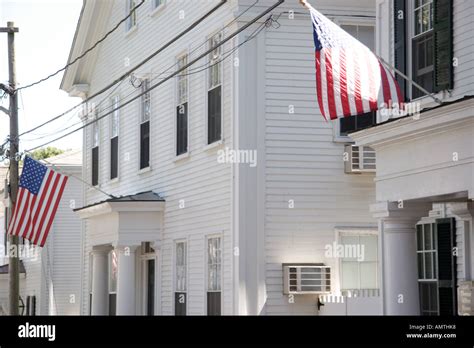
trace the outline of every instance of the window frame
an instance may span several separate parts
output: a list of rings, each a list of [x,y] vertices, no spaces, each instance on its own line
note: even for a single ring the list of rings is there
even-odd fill
[[[415,1],[407,1],[408,16],[406,19],[406,54],[407,76],[414,80],[414,50],[413,46],[415,40],[431,35],[433,36],[433,56],[434,54],[434,18],[431,19],[432,26],[429,30],[415,35],[415,23],[416,19],[415,12]],[[409,80],[407,83],[407,100],[414,101],[418,101],[430,99],[428,102],[431,102],[431,98],[425,95],[414,97],[414,91],[418,90]],[[434,71],[435,67],[434,64],[434,55],[433,57],[433,69],[432,73],[433,83],[433,90],[434,90]],[[434,1],[429,0],[431,5],[434,6]],[[438,94],[433,91],[433,95]],[[434,7],[432,12],[434,14]]]
[[[336,228],[336,245],[342,245],[342,237],[347,236],[356,236],[360,238],[360,236],[377,236],[377,245],[376,260],[371,262],[375,262],[376,267],[375,271],[376,279],[376,288],[370,289],[361,288],[360,283],[360,263],[362,262],[355,260],[358,264],[358,289],[343,289],[343,269],[342,265],[344,257],[337,257],[337,261],[336,263],[338,282],[338,287],[341,292],[352,290],[361,290],[380,291],[381,287],[381,268],[379,255],[380,251],[380,241],[378,229],[379,228],[370,226],[371,227],[352,227]]]
[[[222,234],[210,234],[205,237],[205,258],[204,263],[205,273],[204,296],[204,300],[206,312],[206,315],[210,315],[207,313],[208,303],[207,297],[209,292],[220,292],[220,310],[221,308],[220,315],[223,315],[223,288],[224,252],[224,239]],[[219,238],[220,240],[221,259],[220,266],[221,266],[220,271],[221,275],[220,276],[220,290],[209,290],[209,240]]]
[[[333,20],[337,25],[341,27],[343,26],[372,27],[374,32],[374,50],[376,46],[376,36],[377,24],[375,19],[364,18],[354,17],[342,17],[338,16]],[[341,135],[340,131],[341,127],[340,123],[341,118],[338,118],[337,122],[331,122],[333,130],[333,142],[340,143],[354,143],[350,135]],[[375,118],[375,124],[377,121],[377,114]],[[354,117],[353,115],[349,117]]]
[[[154,310],[153,316],[159,315],[158,310],[158,306],[159,298],[157,297],[157,293],[159,286],[159,280],[158,265],[159,259],[157,250],[155,249],[151,252],[146,252],[143,245],[139,248],[140,252],[141,278],[140,282],[141,286],[141,303],[142,315],[148,316],[147,309],[148,311],[148,262],[153,259],[154,263],[154,290],[153,299],[154,297],[153,312]]]
[[[189,69],[184,70],[188,74],[184,77],[186,81],[187,87],[186,99],[187,107],[187,130],[186,134],[187,138],[187,145],[186,152],[178,154],[178,131],[177,108],[185,103],[181,103],[179,92],[179,79],[180,75],[177,75],[175,79],[174,93],[175,97],[173,112],[174,116],[173,118],[174,122],[173,123],[174,127],[173,154],[175,161],[188,157],[190,153],[190,93],[191,90],[190,85],[190,80]],[[175,59],[175,63],[178,64],[178,60],[186,55],[187,63],[189,63],[189,49],[176,55]]]
[[[138,169],[139,173],[144,173],[150,171],[152,167],[151,139],[152,135],[152,121],[151,123],[152,115],[152,91],[150,91],[146,94],[148,94],[149,100],[149,114],[148,119],[144,120],[145,110],[145,94],[141,96],[140,101],[140,105],[138,131]],[[148,158],[148,166],[142,167],[141,159],[142,151],[142,125],[148,122],[149,123]],[[146,85],[148,86],[148,90],[151,85],[151,77],[147,76],[142,79],[142,85],[140,87],[142,92],[146,89]],[[146,84],[145,87],[143,84]]]
[[[189,242],[187,238],[182,238],[174,240],[173,245],[172,259],[173,261],[173,293],[172,302],[173,312],[176,316],[176,308],[175,299],[176,293],[186,293],[186,301],[185,305],[186,309],[186,315],[188,315],[188,307],[189,299],[188,297],[189,291]],[[179,290],[178,292],[177,285],[178,266],[177,263],[177,245],[184,242],[185,246],[185,291]]]
[[[137,10],[135,10],[134,14],[128,18],[125,22],[125,33],[127,34],[134,31],[136,28],[138,24],[138,17]],[[125,11],[125,15],[127,16],[130,14],[131,10],[137,6],[137,1],[135,0],[126,0],[125,5],[126,6]]]
[[[224,117],[223,113],[224,107],[224,60],[219,63],[220,84],[211,87],[210,82],[210,73],[211,69],[204,70],[205,78],[205,117],[204,115],[205,120],[204,124],[206,129],[204,130],[205,136],[204,143],[206,148],[211,148],[217,145],[217,146],[224,143],[225,136],[224,135]],[[221,112],[220,139],[213,142],[209,144],[209,92],[220,86],[221,90]],[[206,46],[209,50],[211,47],[211,39],[218,35],[221,35],[221,43],[224,38],[223,30],[222,28],[216,31],[215,31],[206,37]],[[212,64],[209,53],[206,58],[208,64]],[[220,51],[220,59],[222,59],[223,45],[219,47]]]
[[[154,16],[155,14],[159,12],[163,9],[167,2],[166,0],[160,0],[161,2],[160,4],[156,5],[156,1],[158,0],[153,0],[149,2],[151,3],[151,4],[150,8],[151,12],[150,11],[150,16]]]

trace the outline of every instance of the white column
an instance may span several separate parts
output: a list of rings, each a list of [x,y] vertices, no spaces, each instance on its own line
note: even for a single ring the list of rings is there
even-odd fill
[[[125,247],[117,247],[116,250],[118,257],[117,295],[117,315],[136,315],[136,297],[135,292],[136,282],[135,269],[136,265],[135,260],[136,260],[135,256],[136,246]]]
[[[429,210],[432,205],[420,203],[416,205],[404,203],[402,209],[395,203],[383,202],[371,206],[371,211],[379,220],[379,234],[380,242],[379,263],[382,275],[380,285],[382,291],[383,311],[384,315],[419,315],[419,299],[416,250],[416,224]]]
[[[101,247],[92,249],[92,300],[91,315],[108,315],[108,253],[111,248]]]

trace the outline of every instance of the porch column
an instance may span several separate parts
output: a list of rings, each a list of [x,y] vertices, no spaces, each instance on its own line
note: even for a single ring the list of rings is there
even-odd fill
[[[383,309],[383,315],[420,315],[416,250],[416,224],[430,209],[431,205],[422,203],[416,204],[410,204],[404,203],[400,209],[398,203],[383,202],[371,205],[371,212],[379,221],[379,264],[381,269],[379,273],[380,285],[382,291]]]
[[[91,315],[108,315],[108,254],[112,248],[108,247],[94,247],[92,251],[92,298]]]
[[[138,246],[128,246],[122,247],[116,247],[118,258],[117,293],[117,315],[136,315],[136,296],[135,292],[136,282],[135,270],[136,264],[135,252]]]

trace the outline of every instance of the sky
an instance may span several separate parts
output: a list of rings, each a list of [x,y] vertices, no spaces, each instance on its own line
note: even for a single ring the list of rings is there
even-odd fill
[[[13,21],[20,31],[15,36],[17,69],[17,80],[20,86],[25,85],[43,78],[65,66],[68,57],[82,5],[82,0],[0,0],[0,27],[7,27],[7,21]],[[59,88],[63,74],[62,72],[55,77],[36,86],[23,90],[19,94],[19,121],[20,133],[46,121],[76,105],[82,100],[78,98],[72,98]],[[27,150],[53,139],[56,131],[79,121],[75,114],[71,113],[57,121],[32,133],[26,135],[20,139],[20,149]],[[8,77],[7,34],[0,32],[0,83],[7,83]],[[82,130],[68,137],[49,145],[65,149],[82,148]],[[0,112],[0,145],[4,142],[9,132],[8,116]],[[8,108],[8,99],[3,99],[0,104]]]

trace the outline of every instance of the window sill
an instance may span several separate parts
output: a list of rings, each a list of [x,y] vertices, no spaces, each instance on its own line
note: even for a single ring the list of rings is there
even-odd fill
[[[189,151],[187,152],[182,154],[178,156],[175,156],[175,158],[173,160],[174,163],[176,163],[184,160],[189,158],[190,156]]]
[[[209,144],[204,147],[204,151],[210,151],[220,147],[224,144],[224,140],[220,140],[213,143]]]
[[[144,174],[150,172],[151,172],[152,169],[150,165],[149,167],[144,168],[139,170],[138,173],[139,174]]]
[[[119,182],[119,178],[117,177],[118,178],[111,179],[109,180],[109,184],[115,184]]]
[[[135,25],[127,31],[125,32],[125,36],[126,38],[130,36],[137,31],[138,25],[137,23],[136,25]]]
[[[153,17],[157,15],[157,13],[161,12],[164,8],[166,3],[164,3],[155,8],[151,10],[150,15],[149,13],[149,17]]]

